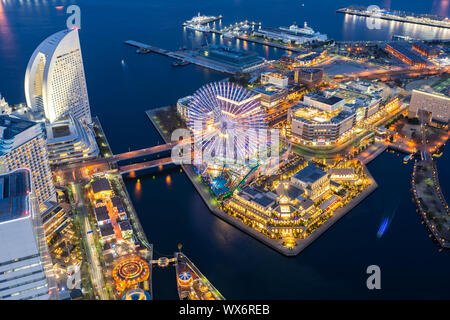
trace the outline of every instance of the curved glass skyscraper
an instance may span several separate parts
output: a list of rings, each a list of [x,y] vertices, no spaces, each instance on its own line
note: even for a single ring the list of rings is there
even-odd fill
[[[70,30],[68,29],[59,32],[45,39],[37,48],[34,52],[28,64],[25,77],[25,93],[28,106],[35,111],[40,111],[44,112],[46,119],[51,123],[60,119],[66,116],[70,113],[76,118],[91,123],[91,116],[84,70],[79,38],[77,29]]]

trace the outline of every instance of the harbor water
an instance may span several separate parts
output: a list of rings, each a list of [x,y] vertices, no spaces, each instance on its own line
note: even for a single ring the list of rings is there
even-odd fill
[[[155,256],[174,253],[179,242],[183,244],[183,251],[227,299],[295,299],[450,298],[450,252],[439,252],[417,214],[410,190],[412,163],[403,164],[403,155],[385,152],[368,165],[369,169],[379,185],[378,189],[297,257],[286,258],[211,214],[185,175],[177,168],[140,177],[140,184],[134,179],[124,180],[148,238],[156,249]],[[160,0],[146,1],[92,0],[62,1],[36,0],[26,2],[0,1],[0,91],[10,103],[25,102],[23,83],[28,59],[42,40],[65,27],[66,13],[55,6],[80,5],[82,14],[80,35],[92,113],[99,117],[112,149],[116,153],[155,145],[163,142],[146,117],[145,110],[173,103],[179,98],[190,94],[205,83],[223,79],[226,75],[192,65],[173,67],[170,59],[154,54],[138,55],[133,48],[122,44],[127,40],[135,40],[167,49],[196,48],[207,42],[204,35],[183,29],[182,23],[199,12],[209,15],[223,14],[223,25],[246,19],[262,22],[264,26],[288,26],[294,22],[301,25],[305,21],[314,29],[337,40],[388,40],[395,34],[429,38],[450,38],[449,30],[384,21],[380,29],[367,29],[365,18],[334,13],[336,9],[353,4],[364,5],[374,4],[395,9],[449,16],[449,1],[365,0],[351,1],[315,0],[240,0],[232,1],[210,0]],[[156,269],[153,274],[153,291],[155,299],[177,299],[174,271]],[[240,41],[231,44],[255,52],[268,59],[278,59],[285,51]],[[382,289],[371,291],[366,288],[366,267],[374,264],[380,266]],[[438,164],[442,187],[449,200],[450,160],[446,149]],[[389,222],[380,238],[376,236],[380,226],[387,218]],[[220,43],[221,39],[208,36],[208,43]]]

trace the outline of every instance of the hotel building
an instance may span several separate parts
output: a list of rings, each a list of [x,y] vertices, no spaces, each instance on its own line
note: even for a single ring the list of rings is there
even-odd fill
[[[91,117],[86,82],[80,45],[77,28],[72,30],[63,30],[47,38],[39,45],[30,58],[27,68],[25,78],[25,93],[27,104],[33,111],[39,111],[44,113],[47,120],[52,123],[70,114],[76,118],[91,124]]]
[[[18,169],[0,176],[0,300],[40,300],[55,299],[56,292],[51,273],[51,262],[41,258],[48,255],[48,250],[43,232],[39,230],[39,223],[35,222],[40,218],[33,204],[33,190],[29,169]]]
[[[429,92],[418,90],[413,90],[412,93],[408,115],[410,117],[418,117],[419,110],[422,110],[431,113],[431,120],[444,123],[448,123],[450,119],[450,98],[442,94],[434,92]]]
[[[95,134],[92,129],[88,125],[69,115],[67,119],[62,120],[46,125],[47,137],[47,146],[50,165],[55,165],[74,162],[94,158],[100,153],[95,138]]]
[[[2,115],[0,118],[0,169],[4,172],[8,172],[20,168],[26,168],[30,169],[32,182],[39,204],[40,205],[47,201],[56,201],[56,194],[49,163],[48,153],[45,140],[44,131],[41,124],[19,118],[14,116]]]

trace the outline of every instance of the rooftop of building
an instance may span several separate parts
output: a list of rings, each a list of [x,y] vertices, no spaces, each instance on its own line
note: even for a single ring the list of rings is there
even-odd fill
[[[279,73],[273,72],[267,71],[269,72],[264,72],[263,75],[279,79],[285,79],[288,78],[284,75]]]
[[[257,54],[253,52],[250,52],[236,48],[234,47],[217,44],[218,45],[212,45],[207,48],[206,51],[210,53],[213,53],[229,57],[235,59],[239,59],[247,57],[257,57]]]
[[[427,51],[436,50],[440,50],[439,48],[432,46],[422,42],[416,42],[418,41],[412,43],[414,44],[411,45],[418,47]]]
[[[321,168],[317,166],[312,164],[308,164],[305,168],[302,169],[294,175],[292,176],[295,178],[305,183],[310,184],[314,183],[326,175],[327,175],[326,171]]]
[[[301,199],[297,205],[299,208],[299,209],[307,211],[305,210],[307,210],[314,206],[314,201],[308,198],[303,198],[305,199]]]
[[[299,68],[294,69],[300,71],[303,73],[308,73],[312,74],[319,73],[323,72],[323,69],[319,68],[303,68],[299,67]]]
[[[64,210],[58,205],[57,205],[52,208],[49,209],[42,213],[41,212],[42,223],[44,224],[52,218],[59,214],[59,213]]]
[[[401,54],[416,62],[421,62],[425,63],[428,61],[424,58],[419,54],[415,52],[411,49],[411,45],[409,43],[407,44],[399,42],[391,42],[387,44],[389,46]]]
[[[110,236],[115,234],[114,229],[111,223],[107,223],[107,224],[102,225],[99,227],[100,231],[102,237],[105,237]]]
[[[274,204],[276,204],[275,203],[274,199],[271,198],[266,195],[262,194],[263,195],[254,198],[253,201],[263,207],[266,208]]]
[[[28,216],[30,215],[31,211],[30,192],[31,194],[31,179],[29,170],[25,169],[18,169],[6,174],[0,175],[0,222],[4,222],[13,220]]]
[[[110,219],[109,213],[107,207],[105,206],[98,206],[100,207],[95,207],[94,209],[97,220],[98,221],[104,221]]]
[[[277,94],[285,92],[286,90],[285,88],[281,88],[273,84],[268,83],[257,87],[253,89],[255,92],[263,94],[268,96],[272,96]]]
[[[351,167],[349,168],[332,168],[328,171],[331,175],[335,174],[336,175],[354,175],[355,173],[355,169]]]
[[[107,178],[99,178],[101,179],[94,180],[91,184],[92,191],[95,193],[93,194],[98,193],[104,191],[110,191],[112,190],[109,182]]]
[[[111,201],[113,206],[117,208],[122,207],[123,207],[123,203],[120,197],[118,196],[113,196],[112,198],[111,196]]]
[[[17,117],[8,115],[0,115],[0,134],[1,138],[7,140],[12,139],[19,134],[23,132],[36,124],[35,122],[34,122]]]
[[[339,123],[345,120],[354,116],[355,112],[354,108],[350,111],[339,109],[333,112],[327,112],[314,107],[309,106],[302,103],[298,103],[292,110],[295,119],[309,124],[334,124]]]
[[[428,95],[438,97],[443,99],[450,100],[450,97],[444,93],[447,91],[450,92],[450,88],[441,88],[440,87],[441,91],[438,91],[433,88],[429,86],[424,86],[420,88],[412,90],[412,93],[417,92]]]
[[[119,222],[119,224],[121,231],[127,231],[132,230],[131,224],[130,224],[128,220],[123,221]]]
[[[302,189],[295,186],[291,184],[287,181],[283,181],[278,185],[275,191],[279,196],[285,196],[293,200],[298,198],[301,197],[304,192]]]
[[[341,199],[336,195],[332,195],[327,199],[320,205],[320,209],[325,210],[335,203]]]
[[[258,190],[251,186],[247,186],[243,188],[242,187],[241,192],[245,193],[249,195],[253,198],[257,196],[257,195],[261,193],[262,192]]]
[[[342,101],[344,99],[340,97],[335,95],[327,95],[322,92],[316,92],[312,93],[305,96],[315,101],[329,105],[334,105]]]

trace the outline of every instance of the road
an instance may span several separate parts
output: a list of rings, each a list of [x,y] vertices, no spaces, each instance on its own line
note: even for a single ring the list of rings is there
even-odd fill
[[[102,300],[109,300],[108,294],[104,290],[105,286],[103,277],[102,268],[100,264],[98,254],[95,245],[93,237],[92,229],[91,229],[88,217],[89,217],[89,212],[87,211],[86,204],[83,199],[83,192],[79,184],[75,184],[73,190],[74,188],[74,198],[76,201],[77,209],[81,219],[84,221],[84,231],[82,234],[83,239],[84,237],[86,250],[91,277],[93,284],[96,289]]]
[[[387,70],[382,70],[366,71],[359,73],[349,74],[341,78],[335,80],[340,82],[344,81],[353,80],[357,78],[362,78],[370,80],[374,80],[379,79],[383,81],[391,80],[398,76],[405,76],[405,75],[413,77],[418,76],[423,77],[427,75],[435,75],[442,74],[450,72],[450,67],[441,67],[431,66],[420,69],[416,67],[404,67],[406,68],[398,67],[393,67]]]

